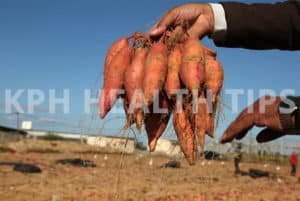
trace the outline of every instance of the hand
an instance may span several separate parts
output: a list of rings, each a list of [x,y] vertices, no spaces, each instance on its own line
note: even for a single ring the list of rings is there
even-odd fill
[[[282,101],[280,97],[264,96],[256,101],[255,103],[244,110],[242,112],[234,122],[232,122],[223,135],[221,139],[221,143],[226,143],[231,141],[234,139],[238,139],[238,140],[242,139],[253,126],[267,127],[259,133],[257,137],[257,141],[261,143],[270,141],[276,139],[285,135],[285,132],[282,127],[279,116],[279,105]],[[293,118],[291,114],[291,119],[293,122]]]
[[[213,33],[214,29],[214,17],[213,12],[209,4],[193,3],[188,3],[190,4],[185,4],[174,8],[168,11],[157,24],[152,27],[149,32],[150,36],[155,37],[162,35],[169,27],[174,28],[183,24],[187,23],[188,34],[193,37],[202,38],[206,35]]]

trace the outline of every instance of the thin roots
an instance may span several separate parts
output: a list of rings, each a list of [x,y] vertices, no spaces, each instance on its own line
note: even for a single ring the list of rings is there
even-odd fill
[[[122,170],[124,166],[125,150],[127,146],[129,136],[130,132],[130,130],[124,130],[125,134],[123,135],[126,135],[126,139],[124,147],[122,151],[120,160],[119,164],[119,168],[117,173],[116,182],[116,190],[115,194],[114,199],[116,201],[120,200],[120,191],[121,175],[121,170]]]

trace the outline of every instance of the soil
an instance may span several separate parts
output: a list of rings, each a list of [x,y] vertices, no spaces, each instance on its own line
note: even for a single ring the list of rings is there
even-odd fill
[[[37,165],[43,172],[34,174],[26,174],[14,171],[12,166],[0,166],[0,200],[7,201],[88,201],[96,200],[111,201],[117,200],[132,201],[178,201],[182,200],[193,201],[208,201],[215,200],[238,201],[267,201],[271,200],[286,201],[300,200],[300,184],[297,177],[289,176],[289,167],[276,164],[269,164],[267,167],[263,164],[242,163],[241,169],[246,172],[251,168],[259,169],[270,172],[272,176],[267,178],[254,179],[246,175],[242,176],[234,176],[233,161],[207,161],[199,160],[195,166],[189,166],[184,159],[177,159],[181,164],[181,168],[162,168],[165,163],[176,159],[160,156],[155,156],[143,151],[132,155],[126,155],[95,151],[88,152],[86,147],[80,152],[82,144],[70,142],[35,142],[26,141],[26,147],[35,147],[34,151],[13,152],[10,150],[0,153],[0,162],[13,162]],[[54,163],[56,160],[78,158],[85,160],[89,160],[95,163],[96,167],[81,167]],[[56,152],[46,152],[53,146]],[[68,152],[56,149],[63,146]],[[39,153],[38,145],[44,151]],[[71,153],[70,148],[77,151]]]

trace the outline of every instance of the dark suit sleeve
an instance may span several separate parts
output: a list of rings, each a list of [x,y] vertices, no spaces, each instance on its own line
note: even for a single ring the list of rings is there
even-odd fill
[[[228,2],[222,3],[225,11],[227,26],[227,30],[225,34],[216,34],[212,36],[214,41],[217,46],[230,47],[237,47],[251,49],[271,49],[294,50],[300,50],[300,1],[287,1],[282,3],[270,4],[246,4],[234,2]]]

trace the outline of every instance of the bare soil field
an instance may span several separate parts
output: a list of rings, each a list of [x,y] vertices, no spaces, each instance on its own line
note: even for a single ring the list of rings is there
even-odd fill
[[[300,201],[300,184],[297,177],[289,177],[289,167],[270,163],[267,167],[262,164],[242,164],[241,169],[246,172],[250,168],[255,168],[272,172],[273,177],[267,178],[254,179],[248,176],[233,176],[233,163],[229,161],[205,161],[201,160],[194,166],[188,166],[184,159],[179,159],[182,168],[161,168],[164,163],[168,162],[170,158],[152,155],[148,153],[140,153],[133,155],[126,155],[88,151],[85,146],[72,142],[61,142],[57,143],[49,142],[27,142],[25,147],[34,147],[36,151],[27,149],[22,152],[14,152],[6,151],[0,152],[0,162],[17,162],[34,164],[42,168],[42,173],[32,174],[26,174],[14,171],[11,166],[0,166],[0,200],[7,201],[88,201],[96,200],[111,201],[117,200],[132,201],[208,201],[215,200],[238,201],[269,201],[273,200],[284,201]],[[67,158],[79,158],[93,161],[97,167],[76,167],[69,165],[56,164],[54,161]],[[64,147],[66,151],[60,150],[56,147]],[[38,152],[39,145],[44,152]],[[51,153],[49,147],[57,151]],[[77,151],[71,152],[72,149]]]

